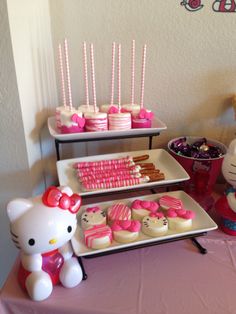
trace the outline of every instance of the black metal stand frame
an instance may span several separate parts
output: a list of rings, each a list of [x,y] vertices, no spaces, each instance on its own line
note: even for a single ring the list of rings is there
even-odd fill
[[[108,137],[100,137],[96,139],[95,138],[87,139],[81,139],[63,140],[55,139],[56,154],[57,160],[58,162],[60,159],[60,145],[62,144],[75,143],[84,142],[99,141],[110,140],[121,139],[136,138],[145,137],[149,137],[149,149],[152,149],[152,142],[153,136],[159,136],[160,134],[160,132],[154,132],[152,133],[145,134],[131,135],[123,135],[125,136],[120,135]]]
[[[86,280],[88,277],[87,273],[86,273],[82,258],[86,259],[90,259],[108,255],[115,254],[119,253],[133,250],[152,246],[178,241],[183,240],[190,239],[194,245],[195,245],[199,252],[199,253],[203,254],[203,255],[207,253],[207,249],[202,246],[197,240],[196,237],[203,236],[207,234],[207,232],[200,232],[202,233],[198,233],[191,235],[180,236],[175,238],[159,240],[157,241],[144,243],[136,245],[130,246],[132,247],[118,248],[111,251],[96,253],[86,256],[79,256],[77,257],[83,273],[83,280]]]

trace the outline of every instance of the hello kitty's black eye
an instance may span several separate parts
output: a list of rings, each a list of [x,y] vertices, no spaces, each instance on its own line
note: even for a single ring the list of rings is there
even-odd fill
[[[32,237],[28,242],[30,246],[33,246],[35,243],[35,241]]]
[[[70,226],[68,226],[67,230],[69,234],[72,230],[72,227]]]

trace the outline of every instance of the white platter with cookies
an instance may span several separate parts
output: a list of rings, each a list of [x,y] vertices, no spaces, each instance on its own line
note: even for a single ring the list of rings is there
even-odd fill
[[[151,150],[147,150],[127,152],[118,153],[114,154],[110,154],[91,156],[63,160],[57,161],[57,169],[58,177],[60,185],[65,186],[70,186],[75,193],[78,193],[82,196],[98,194],[102,194],[110,192],[115,192],[141,188],[151,188],[155,186],[159,186],[168,185],[188,180],[189,176],[185,170],[166,150],[162,149],[153,149]],[[164,175],[164,179],[156,181],[144,182],[128,186],[119,187],[101,188],[96,189],[92,190],[85,190],[83,187],[76,174],[76,171],[74,167],[75,164],[81,162],[94,162],[114,159],[118,159],[129,156],[134,157],[141,156],[145,155],[150,156],[145,162],[153,164],[155,168],[159,169]]]
[[[72,244],[75,254],[82,257],[93,257],[93,255],[100,254],[113,253],[112,251],[132,248],[133,247],[155,244],[162,241],[168,241],[177,240],[186,237],[192,237],[210,231],[217,229],[217,225],[200,205],[187,194],[183,191],[175,191],[173,192],[168,192],[143,196],[139,196],[131,198],[122,199],[105,202],[86,205],[81,207],[77,217],[78,225],[76,232],[72,240]],[[132,202],[138,199],[144,201],[150,201],[159,202],[160,198],[167,195],[173,197],[182,201],[184,208],[194,213],[194,219],[192,219],[191,229],[179,231],[169,229],[165,235],[154,237],[149,236],[140,231],[138,236],[135,241],[127,243],[119,243],[113,240],[108,247],[101,249],[91,249],[86,246],[84,236],[84,230],[81,226],[81,219],[88,207],[93,208],[98,207],[107,214],[108,209],[117,203],[121,203],[129,207],[131,206]],[[166,215],[165,210],[159,209],[162,212]]]

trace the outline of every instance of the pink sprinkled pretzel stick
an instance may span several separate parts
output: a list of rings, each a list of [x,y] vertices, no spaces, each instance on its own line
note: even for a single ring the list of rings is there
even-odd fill
[[[97,179],[105,178],[109,178],[115,176],[132,175],[133,175],[138,177],[142,175],[137,171],[135,169],[131,170],[121,169],[122,170],[111,171],[103,172],[105,171],[95,172],[88,171],[80,173],[78,170],[77,175],[81,180],[87,180],[84,178],[99,178]]]
[[[67,39],[65,39],[64,42],[65,58],[66,69],[67,85],[68,89],[69,105],[71,111],[73,106],[72,101],[72,93],[71,89],[70,72],[69,61],[68,50],[68,46]]]
[[[96,92],[96,86],[95,77],[95,73],[94,56],[94,48],[92,43],[90,46],[90,52],[91,64],[91,68],[92,84],[93,101],[94,108],[94,112],[98,111],[97,110]]]
[[[92,162],[81,162],[75,163],[74,167],[79,169],[88,167],[92,166],[93,167],[98,166],[118,164],[129,163],[131,160],[132,159],[128,156],[123,158],[117,159],[103,160]]]
[[[89,96],[88,79],[88,75],[87,58],[87,51],[86,42],[84,42],[83,45],[83,56],[84,70],[84,74],[85,88],[86,104],[88,108],[89,105]]]
[[[88,190],[101,189],[105,189],[122,187],[129,186],[137,185],[147,181],[142,178],[133,178],[131,179],[123,180],[111,182],[93,184],[93,183],[84,184],[84,188]]]
[[[143,108],[144,104],[144,93],[145,79],[145,75],[146,59],[146,43],[143,48],[142,65],[141,82],[141,90],[140,103],[140,107]]]
[[[65,79],[64,74],[63,65],[62,48],[60,43],[58,48],[59,56],[59,61],[60,73],[61,85],[61,89],[63,104],[63,105],[66,109],[66,98],[65,83]]]
[[[134,95],[135,79],[135,40],[133,40],[132,43],[131,61],[131,104],[134,104]]]
[[[134,175],[129,174],[127,175],[116,176],[103,178],[91,177],[87,177],[81,178],[81,183],[99,183],[111,182],[125,180],[135,178],[141,177],[138,174]]]
[[[98,171],[102,170],[105,171],[109,170],[124,169],[129,169],[131,166],[127,164],[116,164],[112,165],[104,165],[92,167],[92,166],[88,168],[82,168],[78,170],[83,171],[83,170],[87,171],[89,170],[92,171]]]
[[[112,70],[111,85],[111,94],[110,105],[113,105],[114,103],[114,88],[115,72],[115,50],[116,46],[115,42],[113,42],[112,47]]]
[[[89,168],[79,169],[77,171],[77,176],[97,175],[103,174],[102,175],[108,174],[109,175],[131,173],[139,173],[140,167],[138,166],[131,166],[133,167],[125,168],[116,169],[106,170],[107,171],[97,169],[93,170]]]

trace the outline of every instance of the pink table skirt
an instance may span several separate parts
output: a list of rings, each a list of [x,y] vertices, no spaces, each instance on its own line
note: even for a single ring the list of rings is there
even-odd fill
[[[120,313],[139,314],[172,314],[217,313],[221,314],[236,313],[236,300],[235,296],[236,286],[236,238],[227,236],[220,231],[214,231],[205,236],[198,238],[200,243],[208,249],[207,255],[201,255],[189,239],[142,249],[90,259],[83,259],[88,278],[75,288],[66,289],[61,286],[56,286],[52,294],[47,300],[40,302],[33,302],[22,292],[17,282],[16,275],[17,261],[1,293],[2,308],[0,313],[42,313],[53,314],[58,313],[97,314],[116,314]]]

